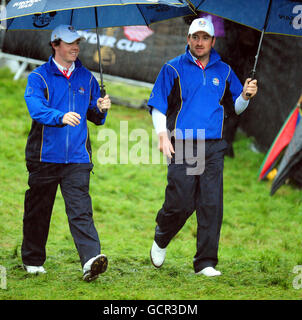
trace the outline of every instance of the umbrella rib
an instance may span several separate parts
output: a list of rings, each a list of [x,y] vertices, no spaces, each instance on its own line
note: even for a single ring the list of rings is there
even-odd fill
[[[142,16],[144,20],[146,25],[149,26],[149,25],[146,20],[145,17],[142,12],[140,8],[141,7],[138,7],[137,3],[136,5],[138,9],[141,14],[141,16]]]
[[[74,10],[73,8],[71,12],[70,25],[72,25],[73,19]]]
[[[199,10],[197,9],[202,5],[205,0],[203,0],[195,7],[193,3],[189,0],[186,0],[186,2],[187,2],[189,6],[194,8],[194,12],[195,10]]]

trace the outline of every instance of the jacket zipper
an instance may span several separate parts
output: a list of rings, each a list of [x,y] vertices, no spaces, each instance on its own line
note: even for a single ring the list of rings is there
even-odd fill
[[[206,86],[206,76],[205,69],[202,69],[203,75],[203,86]]]
[[[73,91],[73,112],[75,112],[75,91]]]
[[[206,77],[205,68],[199,60],[196,60],[194,63],[202,70],[203,76],[203,86],[206,86]]]

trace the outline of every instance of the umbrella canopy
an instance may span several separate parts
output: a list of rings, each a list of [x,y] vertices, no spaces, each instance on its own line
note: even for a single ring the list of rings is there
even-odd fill
[[[78,29],[86,29],[98,27],[112,27],[134,25],[149,25],[156,22],[176,17],[192,14],[192,12],[185,1],[179,0],[81,0],[36,0],[28,1],[12,0],[7,4],[6,11],[7,29],[53,29],[59,24],[71,24]]]
[[[186,1],[180,0],[81,0],[34,0],[28,1],[12,0],[6,6],[5,17],[0,16],[2,21],[5,20],[7,29],[16,30],[51,30],[61,24],[68,24],[73,25],[77,30],[86,29],[96,29],[98,35],[98,28],[137,25],[149,25],[153,23],[181,16],[192,15],[193,13]],[[97,36],[100,69],[101,89],[103,97],[105,95],[100,54],[100,49],[99,36]]]
[[[302,4],[301,0],[255,0],[251,1],[233,0],[189,0],[196,10],[204,11],[233,21],[260,31],[264,31],[266,33],[283,34],[285,35],[302,36]]]
[[[290,177],[294,173],[295,169],[301,170],[301,166],[297,167],[301,163],[302,157],[302,121],[300,121],[297,126],[293,137],[290,143],[287,148],[278,168],[278,172],[274,180],[272,185],[270,194],[272,195],[285,183],[286,179]]]
[[[261,166],[259,176],[259,180],[266,178],[269,173],[273,168],[278,159],[278,158],[281,153],[287,146],[290,142],[295,132],[297,124],[299,123],[301,117],[299,113],[299,106],[295,106],[295,107],[287,118],[279,132],[271,146]]]
[[[237,23],[253,28],[261,32],[261,36],[256,57],[252,76],[255,75],[257,63],[261,47],[263,36],[265,33],[270,34],[278,34],[294,36],[302,36],[302,2],[299,0],[255,0],[251,1],[233,0],[187,0],[195,10],[199,10],[225,18]]]

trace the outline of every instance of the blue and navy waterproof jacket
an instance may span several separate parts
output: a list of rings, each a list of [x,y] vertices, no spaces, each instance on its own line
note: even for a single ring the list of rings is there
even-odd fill
[[[195,63],[187,45],[185,53],[171,60],[164,65],[157,78],[149,99],[148,105],[151,109],[156,108],[167,116],[167,129],[171,132],[176,132],[176,139],[197,139],[201,138],[210,139],[221,139],[223,134],[224,110],[222,103],[223,98],[227,91],[231,93],[234,103],[242,91],[242,84],[229,65],[223,62],[217,52],[212,48],[209,62],[204,70]],[[200,138],[197,129],[204,129],[204,135]]]
[[[30,115],[33,120],[31,130],[28,137],[26,148],[26,160],[55,163],[88,163],[92,162],[91,155],[92,155],[87,124],[87,119],[98,125],[105,124],[106,113],[102,114],[96,106],[97,100],[100,96],[100,91],[98,83],[90,71],[83,67],[79,59],[75,63],[75,68],[69,80],[62,74],[54,63],[51,56],[48,62],[35,69],[29,76],[25,94],[25,99]],[[70,110],[81,115],[80,125],[74,127],[62,124],[62,119],[65,113],[70,112]]]

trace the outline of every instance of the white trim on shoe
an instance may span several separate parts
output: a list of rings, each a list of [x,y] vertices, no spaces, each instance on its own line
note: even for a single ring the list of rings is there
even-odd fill
[[[23,264],[23,266],[26,272],[32,274],[37,274],[41,273],[45,274],[46,272],[46,271],[43,266],[30,266]]]
[[[206,276],[209,277],[220,276],[221,274],[221,272],[217,270],[212,267],[207,267],[205,268],[195,274],[199,275],[201,274]]]
[[[165,260],[166,252],[166,248],[160,248],[154,240],[152,247],[150,251],[150,258],[152,263],[156,268],[160,268],[163,264]]]

